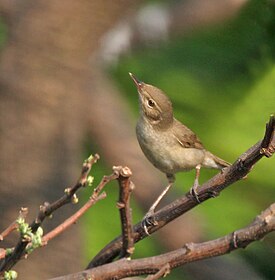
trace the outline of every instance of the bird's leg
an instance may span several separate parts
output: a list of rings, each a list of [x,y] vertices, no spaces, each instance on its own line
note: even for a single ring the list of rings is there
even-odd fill
[[[158,205],[162,199],[166,194],[168,192],[172,185],[172,183],[169,183],[168,185],[163,191],[152,205],[146,214],[145,217],[149,217],[153,215],[155,211],[155,209]]]
[[[142,225],[147,235],[149,235],[148,228],[148,226],[155,225],[157,225],[157,222],[151,217],[154,215],[155,211],[155,209],[166,194],[172,186],[175,180],[175,178],[173,174],[167,174],[168,181],[169,183],[163,191],[158,197],[152,205],[148,211],[145,215],[142,222]]]
[[[200,164],[196,166],[196,171],[195,180],[193,185],[190,190],[190,194],[195,198],[198,203],[200,203],[200,201],[198,195],[197,190],[199,186],[199,179],[201,166]]]

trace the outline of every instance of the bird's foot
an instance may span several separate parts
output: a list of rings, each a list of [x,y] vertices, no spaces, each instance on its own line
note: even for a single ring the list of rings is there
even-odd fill
[[[150,208],[149,210],[144,217],[141,224],[144,230],[147,235],[150,235],[148,229],[149,226],[155,226],[158,224],[154,217],[155,209],[158,205],[162,199],[169,190],[173,184],[172,182],[169,182],[168,186],[166,187],[153,204]],[[170,181],[171,179],[169,175]],[[174,178],[172,175],[172,179]],[[167,176],[168,178],[168,175]]]
[[[199,198],[197,190],[199,186],[198,184],[194,183],[195,184],[191,187],[189,192],[191,196],[195,199],[197,203],[201,203],[200,199]]]
[[[197,203],[200,203],[201,201],[199,199],[197,190],[199,186],[199,178],[201,165],[200,164],[196,166],[196,174],[194,183],[192,187],[191,187],[189,192],[191,196],[195,199]]]
[[[208,192],[210,196],[210,197],[215,198],[219,195],[219,192],[214,190],[212,190]]]
[[[143,218],[142,223],[141,221],[141,225],[147,235],[151,235],[150,234],[148,230],[149,227],[158,225],[158,222],[155,220],[154,215],[154,209],[149,209],[149,210]]]

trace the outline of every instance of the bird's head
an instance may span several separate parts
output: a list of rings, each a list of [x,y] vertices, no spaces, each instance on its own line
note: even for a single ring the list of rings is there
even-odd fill
[[[173,120],[173,111],[172,104],[169,98],[165,95],[163,91],[154,86],[145,83],[139,80],[132,73],[128,73],[133,80],[137,88],[139,94],[140,112],[141,116],[148,120],[152,125],[156,125],[160,128],[165,128],[172,124]]]

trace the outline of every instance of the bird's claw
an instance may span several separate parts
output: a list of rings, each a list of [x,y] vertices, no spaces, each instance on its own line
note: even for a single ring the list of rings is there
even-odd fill
[[[200,199],[199,198],[197,191],[196,191],[198,187],[199,186],[194,184],[190,189],[189,193],[190,193],[191,196],[195,199],[197,203],[201,203]]]
[[[143,218],[142,222],[141,223],[142,228],[143,228],[145,233],[147,234],[145,235],[150,235],[149,230],[148,232],[148,227],[154,226],[158,225],[158,224],[153,215],[154,213],[153,211],[151,214],[150,210]]]

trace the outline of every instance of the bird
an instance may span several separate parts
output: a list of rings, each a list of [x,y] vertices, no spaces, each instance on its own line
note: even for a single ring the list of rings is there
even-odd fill
[[[172,103],[168,96],[160,89],[152,85],[141,82],[134,74],[129,73],[138,91],[139,107],[139,118],[136,127],[136,136],[141,149],[146,157],[157,169],[166,174],[168,181],[168,185],[152,205],[144,218],[147,224],[151,224],[150,219],[153,215],[158,204],[172,186],[175,181],[175,174],[178,172],[183,172],[195,169],[196,173],[194,183],[189,192],[199,204],[200,202],[197,192],[199,184],[200,167],[217,169],[222,170],[231,164],[213,154],[204,147],[201,141],[195,133],[190,129],[174,117]]]

